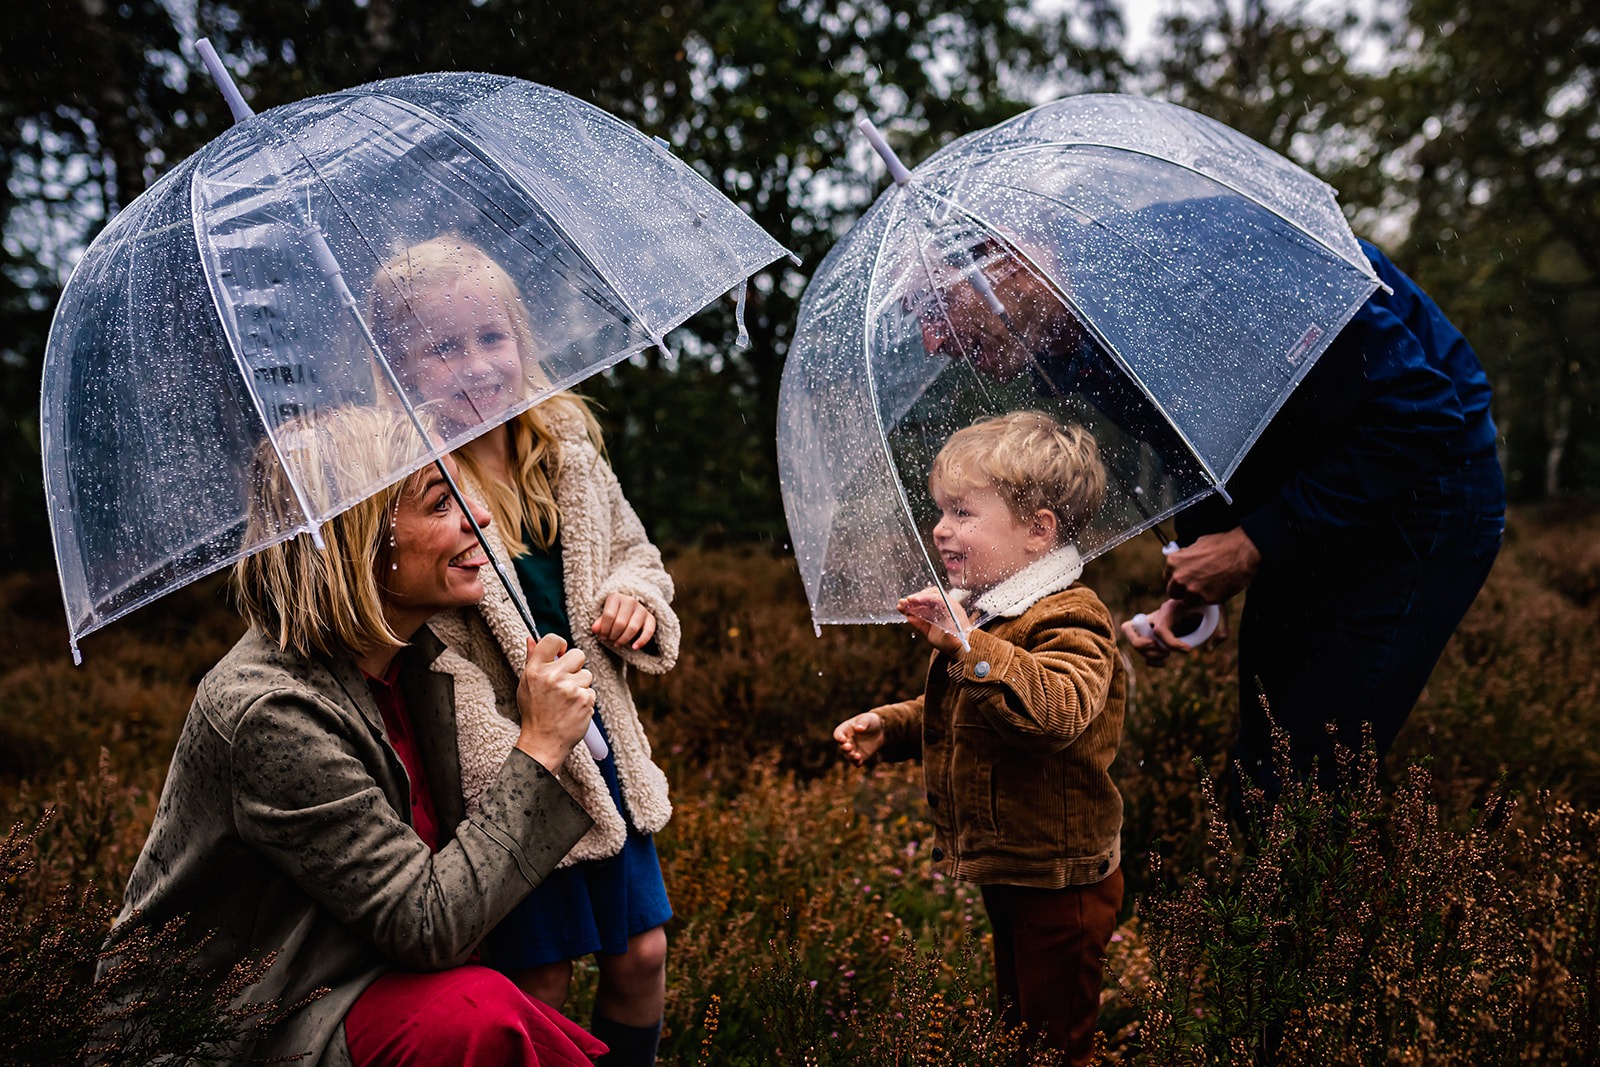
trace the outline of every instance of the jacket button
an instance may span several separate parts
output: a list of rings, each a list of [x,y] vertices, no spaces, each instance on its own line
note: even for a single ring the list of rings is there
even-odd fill
[[[944,851],[941,847],[935,846],[932,850],[932,857],[934,861],[942,861],[944,857]]]
[[[926,797],[927,802],[930,808],[937,808],[939,802],[937,794],[928,793]]]
[[[980,679],[986,678],[989,674],[991,669],[990,664],[986,661],[980,661],[973,666],[973,672],[974,676]]]
[[[1102,876],[1107,874],[1110,865],[1108,858],[1107,860],[1103,860],[1099,867],[1099,872]]]

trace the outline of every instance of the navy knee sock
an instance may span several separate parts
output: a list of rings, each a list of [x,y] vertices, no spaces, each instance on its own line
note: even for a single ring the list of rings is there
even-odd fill
[[[648,1027],[634,1027],[617,1022],[596,1012],[592,1017],[591,1033],[607,1045],[609,1051],[597,1061],[599,1067],[650,1067],[655,1064],[662,1025],[661,1020]]]

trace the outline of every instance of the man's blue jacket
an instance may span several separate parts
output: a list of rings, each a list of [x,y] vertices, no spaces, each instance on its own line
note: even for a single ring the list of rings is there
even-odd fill
[[[1362,240],[1361,248],[1392,293],[1379,290],[1361,307],[1277,413],[1226,486],[1233,505],[1214,495],[1177,517],[1179,539],[1186,544],[1200,534],[1241,526],[1268,563],[1287,560],[1302,552],[1324,550],[1381,521],[1428,476],[1495,454],[1496,429],[1490,414],[1490,385],[1475,352],[1434,302],[1374,246]]]

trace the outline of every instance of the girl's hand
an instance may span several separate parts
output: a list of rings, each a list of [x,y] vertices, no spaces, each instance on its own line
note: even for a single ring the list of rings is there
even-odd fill
[[[606,598],[600,617],[591,625],[591,631],[602,644],[619,651],[626,647],[635,650],[643,649],[654,637],[657,625],[655,617],[636,597],[614,591]]]
[[[875,712],[867,712],[858,715],[838,725],[833,732],[834,739],[839,743],[842,756],[854,765],[860,766],[877,753],[884,743],[883,719]]]
[[[968,632],[971,628],[970,620],[962,606],[951,601],[949,605],[937,589],[929,588],[901,599],[897,604],[897,610],[906,617],[912,628],[940,651],[953,655],[959,654],[963,649],[962,639],[956,634]]]

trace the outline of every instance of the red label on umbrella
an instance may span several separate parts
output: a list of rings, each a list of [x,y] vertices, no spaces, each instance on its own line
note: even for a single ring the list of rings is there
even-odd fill
[[[1296,343],[1288,352],[1286,357],[1291,366],[1298,366],[1322,335],[1323,331],[1320,327],[1312,326],[1305,331]]]

